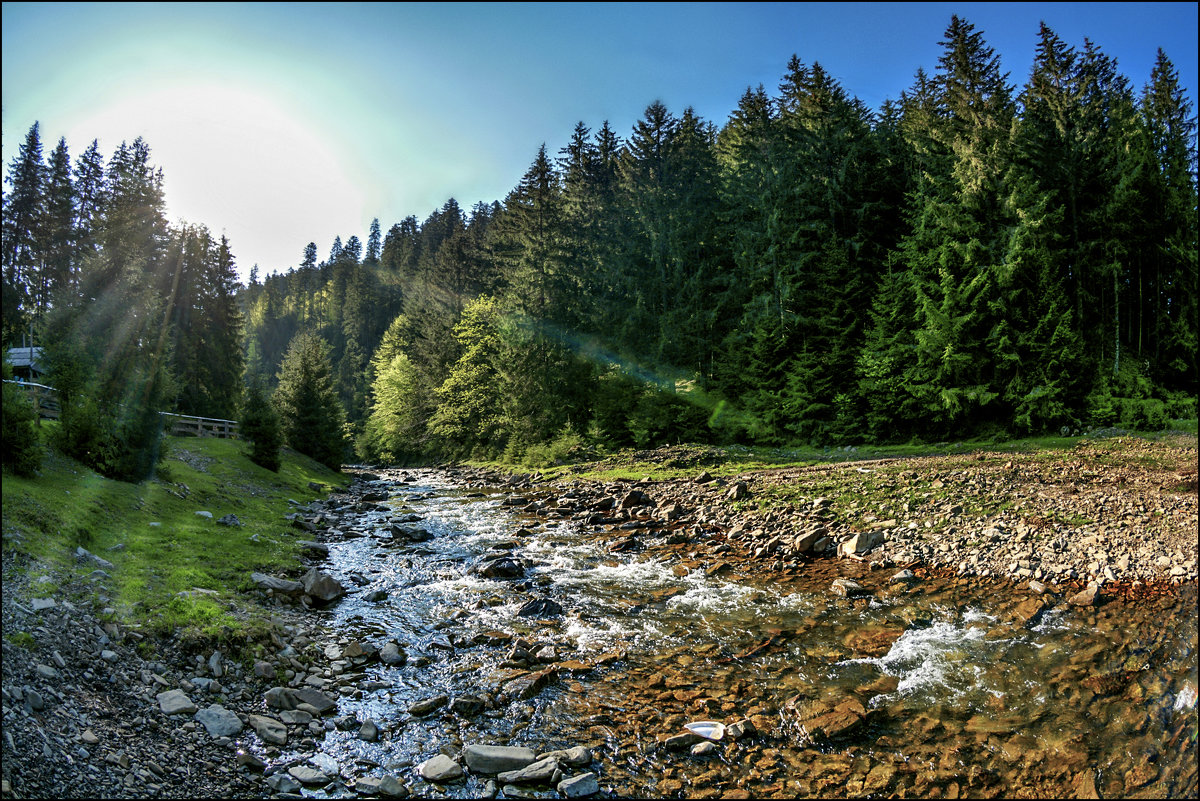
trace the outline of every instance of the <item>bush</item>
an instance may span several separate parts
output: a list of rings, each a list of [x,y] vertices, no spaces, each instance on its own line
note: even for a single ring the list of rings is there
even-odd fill
[[[0,445],[4,468],[24,477],[35,476],[41,464],[42,452],[37,429],[37,413],[24,391],[14,384],[4,383],[3,388],[3,439]],[[5,362],[2,372],[6,381],[11,379],[11,367]]]

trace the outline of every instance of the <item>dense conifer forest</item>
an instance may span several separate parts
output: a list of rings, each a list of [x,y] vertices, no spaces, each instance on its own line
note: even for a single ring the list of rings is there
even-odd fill
[[[820,67],[793,57],[775,88],[750,87],[723,125],[652,102],[628,134],[578,123],[560,153],[538,147],[526,174],[502,201],[443,207],[334,242],[324,259],[316,243],[298,244],[298,266],[239,286],[230,243],[199,226],[165,223],[161,179],[144,141],[122,144],[105,164],[95,142],[72,163],[64,140],[46,158],[36,123],[8,170],[3,219],[4,339],[9,346],[33,329],[64,402],[60,446],[108,475],[137,478],[152,468],[155,409],[231,419],[273,399],[285,442],[328,463],[477,456],[548,462],[579,444],[607,448],[689,442],[828,445],[1018,435],[1102,426],[1153,428],[1197,412],[1197,202],[1195,117],[1165,53],[1139,90],[1094,43],[1071,47],[1043,25],[1028,80],[1016,87],[978,31],[956,16],[945,32],[937,69],[873,112]]]

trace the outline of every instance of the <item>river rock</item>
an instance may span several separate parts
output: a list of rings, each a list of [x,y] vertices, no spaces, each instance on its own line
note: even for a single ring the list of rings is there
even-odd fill
[[[329,783],[329,777],[323,772],[305,765],[298,765],[289,768],[288,773],[297,781],[304,785],[323,785]]]
[[[688,749],[705,739],[690,731],[667,737],[663,742],[663,746],[670,750],[681,751]]]
[[[572,777],[566,778],[559,782],[556,789],[563,798],[582,798],[598,794],[600,790],[596,774],[589,772]]]
[[[276,773],[266,778],[266,784],[277,793],[282,794],[295,794],[300,792],[301,786],[292,776],[287,773]]]
[[[304,593],[321,603],[326,604],[331,603],[345,595],[345,588],[332,576],[315,568],[311,568],[304,576],[301,581]]]
[[[704,757],[719,752],[719,746],[714,742],[707,741],[696,744],[692,747],[690,752],[693,757]]]
[[[738,481],[727,491],[724,497],[729,501],[740,501],[752,496],[745,481]]]
[[[369,719],[362,724],[359,730],[358,736],[361,740],[369,742],[374,742],[378,740],[379,734],[378,726],[371,720]]]
[[[303,586],[300,582],[276,577],[254,571],[251,575],[251,580],[257,588],[287,595],[299,595],[303,590]]]
[[[398,666],[404,665],[407,660],[407,656],[403,649],[395,642],[388,642],[380,649],[379,656],[380,660],[386,664]]]
[[[850,597],[870,594],[867,589],[857,582],[847,578],[836,578],[831,585],[831,591],[839,595],[846,597]]]
[[[584,746],[575,746],[568,749],[563,749],[542,753],[537,756],[537,761],[549,758],[554,759],[561,765],[566,765],[578,767],[590,764],[594,758],[591,750]]]
[[[255,715],[249,715],[248,720],[251,727],[265,743],[273,745],[286,745],[288,736],[286,725],[270,717]]]
[[[449,698],[446,694],[441,694],[436,696],[418,701],[407,708],[410,715],[411,714],[419,717],[428,715],[449,703]]]
[[[157,694],[156,698],[163,713],[169,715],[181,714],[188,715],[194,715],[198,708],[181,689],[173,689]]]
[[[1024,626],[1029,627],[1036,626],[1049,606],[1040,596],[1032,596],[1018,603],[1011,613],[1013,620]]]
[[[241,720],[236,714],[217,704],[213,704],[207,708],[197,711],[193,717],[204,726],[212,737],[231,736],[241,731],[243,727]]]
[[[487,557],[472,568],[471,572],[486,578],[508,579],[519,578],[523,576],[525,571],[524,566],[515,558],[509,555],[502,555],[498,556]]]
[[[519,769],[501,772],[497,776],[497,781],[504,784],[546,784],[550,782],[555,772],[559,769],[557,761],[552,758],[543,758]]]
[[[755,733],[755,728],[753,723],[747,718],[735,722],[726,727],[726,734],[733,740],[740,740]]]
[[[1092,583],[1084,590],[1069,597],[1067,601],[1069,604],[1077,606],[1092,606],[1096,605],[1099,593],[1099,585]]]
[[[908,569],[903,569],[892,576],[888,583],[914,583],[920,580],[919,579],[914,572]]]
[[[439,754],[419,764],[417,771],[420,776],[427,781],[438,783],[448,782],[463,777],[464,773],[461,766],[451,758],[443,754]]]
[[[653,505],[653,500],[644,492],[640,490],[634,489],[628,492],[617,505],[621,509],[626,509],[649,505]]]
[[[469,769],[474,773],[486,775],[494,775],[504,772],[518,770],[533,763],[537,757],[530,748],[474,744],[466,746],[463,751],[463,756]]]
[[[882,531],[874,530],[857,533],[849,540],[843,543],[840,548],[843,553],[851,555],[860,555],[869,551],[878,546],[884,542],[885,537]]]
[[[471,717],[480,713],[485,708],[485,703],[483,699],[473,695],[467,695],[463,696],[455,697],[451,703],[452,710],[457,714],[463,717]]]
[[[563,612],[562,606],[553,600],[546,598],[540,598],[529,601],[525,604],[517,611],[517,615],[523,617],[548,617],[561,616]]]
[[[75,554],[76,560],[81,562],[85,561],[89,561],[96,565],[101,569],[106,570],[111,570],[115,569],[115,565],[111,562],[93,554],[80,546],[76,549]]]
[[[307,704],[316,710],[316,714],[322,714],[337,707],[335,701],[319,691],[311,688],[300,688],[274,687],[265,692],[265,700],[267,705],[275,709],[288,710],[299,709],[302,704]]]

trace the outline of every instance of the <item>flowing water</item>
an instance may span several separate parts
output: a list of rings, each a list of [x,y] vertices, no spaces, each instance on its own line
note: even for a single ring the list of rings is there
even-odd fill
[[[340,699],[338,714],[373,720],[388,733],[379,743],[363,742],[355,732],[329,731],[319,748],[343,764],[401,772],[444,750],[452,755],[470,743],[527,745],[539,752],[582,744],[592,748],[602,788],[626,796],[808,795],[1009,796],[1194,796],[1197,789],[1197,602],[1195,588],[1144,602],[1112,601],[1094,610],[1057,606],[1026,623],[1015,610],[1031,596],[1011,585],[929,578],[914,584],[887,582],[892,573],[834,560],[814,563],[800,577],[708,572],[690,564],[685,549],[612,553],[610,539],[579,523],[533,521],[505,503],[510,491],[459,486],[437,471],[408,471],[377,482],[392,494],[389,512],[366,512],[346,527],[349,537],[330,543],[329,570],[347,586],[362,586],[323,615],[347,640],[398,641],[410,656],[407,665],[334,663],[333,672],[362,673],[358,689]],[[663,741],[699,720],[750,721],[751,735],[735,740],[729,733],[704,757]],[[481,556],[505,550],[528,561],[523,579],[484,579],[468,570]],[[484,712],[464,717],[445,707],[425,718],[407,714],[410,704],[441,694],[490,700]],[[391,518],[416,515],[432,540],[400,547],[374,536]],[[484,791],[480,778],[438,787],[413,779],[413,791],[429,796],[476,797]],[[531,653],[552,645],[556,654],[523,670],[502,666],[519,640]],[[544,687],[523,699],[507,680],[557,664]],[[559,602],[564,614],[543,619],[516,615],[523,604],[539,597]],[[850,575],[872,592],[863,598],[842,598],[829,589],[837,575]],[[386,600],[364,600],[375,588],[387,590]]]

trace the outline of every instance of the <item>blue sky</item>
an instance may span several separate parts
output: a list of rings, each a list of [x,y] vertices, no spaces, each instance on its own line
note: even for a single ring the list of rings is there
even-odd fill
[[[144,136],[164,171],[169,215],[228,234],[243,275],[257,262],[264,274],[293,267],[311,240],[324,258],[335,235],[364,237],[373,216],[386,228],[410,213],[422,219],[453,195],[463,206],[503,199],[519,180],[543,142],[556,154],[580,119],[593,130],[606,120],[624,137],[651,101],[662,100],[676,115],[688,106],[721,127],[747,87],[763,84],[772,95],[792,54],[823,66],[873,109],[909,86],[918,67],[934,72],[949,17],[957,12],[981,31],[1018,87],[1029,77],[1040,19],[1077,48],[1086,36],[1112,57],[1138,90],[1148,79],[1159,46],[1173,60],[1194,105],[1197,85],[1197,4],[1191,3],[420,4],[67,4],[3,3],[3,159],[7,167],[33,121],[40,119],[47,152],[64,135],[74,158],[96,137],[106,157],[124,140]]]

